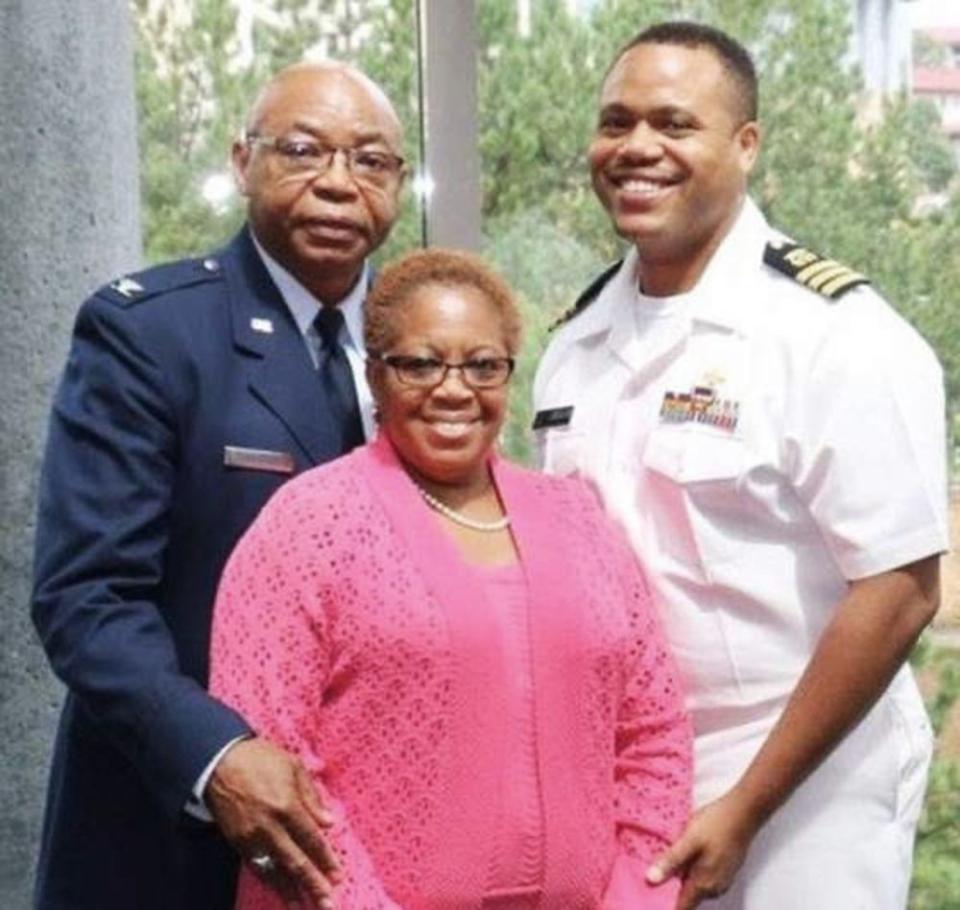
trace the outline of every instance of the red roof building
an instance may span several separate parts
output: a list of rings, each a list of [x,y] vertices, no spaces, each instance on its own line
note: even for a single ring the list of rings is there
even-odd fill
[[[915,97],[926,98],[934,102],[940,110],[944,129],[950,135],[958,149],[960,156],[960,27],[925,28],[921,33],[932,41],[945,47],[948,52],[946,62],[941,66],[914,66],[912,73],[912,92]]]

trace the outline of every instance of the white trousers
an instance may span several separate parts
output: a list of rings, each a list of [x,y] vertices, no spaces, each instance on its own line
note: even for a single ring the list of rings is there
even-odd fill
[[[842,744],[769,821],[754,842],[731,890],[720,898],[702,903],[702,910],[903,910],[907,906],[915,831],[922,805],[933,747],[929,722],[912,679],[901,672],[892,689]]]

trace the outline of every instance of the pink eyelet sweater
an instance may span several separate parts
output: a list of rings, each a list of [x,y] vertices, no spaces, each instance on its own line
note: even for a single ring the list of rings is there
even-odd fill
[[[503,910],[673,910],[679,888],[675,880],[655,888],[644,884],[644,868],[680,831],[690,809],[691,733],[673,663],[666,652],[646,585],[626,542],[587,489],[575,481],[547,477],[493,458],[494,481],[509,513],[525,579],[535,774],[540,803],[541,860],[536,895],[488,894],[489,874],[510,808],[504,797],[531,764],[505,748],[504,683],[521,671],[491,617],[486,591],[419,496],[384,436],[362,449],[292,480],[275,495],[235,549],[220,584],[213,627],[211,691],[241,712],[259,733],[301,756],[337,820],[331,835],[347,873],[334,898],[339,910],[463,910],[495,905]],[[244,869],[237,901],[238,910],[282,910],[281,900]]]

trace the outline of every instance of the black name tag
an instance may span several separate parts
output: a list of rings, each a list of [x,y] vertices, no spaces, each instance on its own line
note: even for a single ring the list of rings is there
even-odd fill
[[[540,411],[536,413],[532,427],[535,430],[549,428],[565,427],[569,425],[571,420],[574,409],[574,406],[564,406]]]

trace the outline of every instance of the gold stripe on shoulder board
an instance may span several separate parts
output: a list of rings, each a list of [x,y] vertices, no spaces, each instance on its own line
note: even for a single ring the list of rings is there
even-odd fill
[[[802,285],[832,300],[836,300],[849,290],[861,284],[870,283],[866,277],[834,260],[819,255],[791,241],[777,239],[767,244],[763,257],[765,264],[788,276]]]

